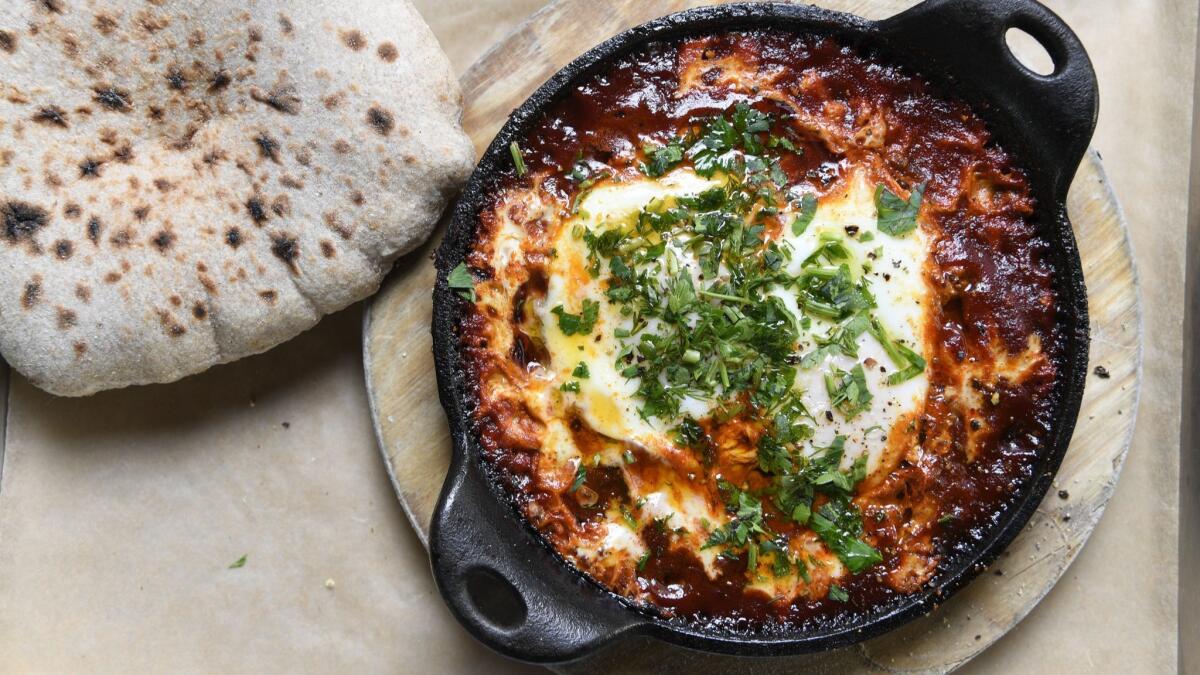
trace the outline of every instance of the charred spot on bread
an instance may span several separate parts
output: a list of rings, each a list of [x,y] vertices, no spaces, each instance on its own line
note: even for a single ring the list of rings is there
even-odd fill
[[[233,81],[232,76],[227,69],[218,69],[209,79],[208,90],[208,94],[214,94],[228,87]]]
[[[98,245],[102,229],[102,224],[100,220],[97,216],[93,216],[88,219],[86,230],[86,236],[94,245]]]
[[[268,218],[266,206],[260,198],[256,196],[252,196],[246,201],[245,205],[247,212],[255,224],[260,227],[267,222]]]
[[[371,106],[367,112],[367,123],[378,133],[383,136],[387,136],[392,132],[395,127],[395,117],[388,111],[379,106]]]
[[[380,59],[388,63],[392,63],[396,61],[398,57],[398,51],[395,45],[390,42],[385,42],[380,44],[377,50],[377,54]]]
[[[130,93],[126,90],[110,86],[101,86],[93,89],[93,100],[107,110],[126,113],[132,111],[132,105]]]
[[[100,178],[101,171],[104,161],[93,158],[87,158],[78,164],[80,178],[87,179],[91,179]]]
[[[1,210],[3,217],[5,239],[11,244],[32,240],[38,231],[47,225],[49,215],[45,209],[26,202],[15,200],[11,200],[4,203]]]
[[[355,29],[341,31],[341,38],[343,43],[347,47],[354,51],[360,51],[366,48],[367,44],[366,40],[362,33]]]
[[[151,243],[160,253],[165,254],[172,246],[176,239],[176,235],[166,229],[160,231],[151,239]]]
[[[32,117],[33,121],[40,124],[64,128],[68,128],[68,115],[66,111],[57,106],[51,105],[39,109]]]
[[[109,243],[115,248],[120,249],[128,248],[132,242],[133,236],[133,230],[128,227],[123,227],[115,232],[109,239]]]
[[[31,310],[40,300],[42,294],[41,275],[34,275],[30,280],[26,282],[23,288],[20,301],[21,306],[26,310]]]
[[[179,91],[186,91],[188,87],[188,79],[184,71],[177,67],[170,67],[164,77],[170,90]]]
[[[77,313],[70,309],[63,307],[56,307],[57,327],[61,330],[67,330],[75,326],[78,321]]]
[[[280,163],[280,143],[268,134],[264,132],[254,136],[254,141],[258,148],[260,156],[276,163]]]
[[[35,0],[40,7],[47,12],[57,14],[62,14],[65,8],[63,0]]]
[[[187,333],[187,328],[181,323],[168,311],[162,310],[157,311],[160,324],[163,330],[169,337],[176,338],[181,337]]]
[[[17,46],[17,37],[13,32],[6,30],[0,29],[0,50],[8,54],[12,54],[16,52]]]
[[[279,112],[290,115],[298,115],[302,107],[302,102],[295,86],[289,83],[285,76],[281,75],[276,84],[270,90],[264,90],[256,86],[250,88],[250,95],[253,100],[266,105]]]
[[[271,236],[271,251],[276,257],[288,265],[289,269],[294,273],[298,272],[297,262],[300,252],[297,238],[285,233],[273,233]]]
[[[115,32],[118,26],[117,19],[110,14],[104,12],[100,12],[95,15],[93,25],[100,34],[104,36],[108,36]]]

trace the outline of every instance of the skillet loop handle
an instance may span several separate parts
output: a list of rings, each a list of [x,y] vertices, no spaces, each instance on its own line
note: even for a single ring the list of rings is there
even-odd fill
[[[470,459],[451,467],[452,480],[448,481],[435,514],[430,537],[431,560],[436,584],[454,615],[474,636],[490,648],[506,656],[531,663],[548,664],[575,661],[644,623],[637,615],[557,560],[517,519],[508,505],[497,501],[476,462]]]
[[[1053,12],[1034,0],[929,0],[878,24],[886,38],[923,58],[925,68],[950,74],[965,91],[949,93],[984,101],[1000,108],[1023,132],[1035,150],[1023,163],[1032,172],[1045,172],[1058,198],[1064,198],[1077,166],[1086,150],[1096,124],[1099,102],[1096,75],[1087,52],[1074,32]],[[1054,62],[1054,71],[1044,76],[1028,69],[1015,56],[1006,44],[1006,32],[1013,28],[1023,30],[1039,42]]]

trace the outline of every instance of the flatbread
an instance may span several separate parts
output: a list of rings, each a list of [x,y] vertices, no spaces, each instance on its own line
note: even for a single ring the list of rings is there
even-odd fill
[[[461,93],[447,60],[427,26],[408,1],[334,2],[311,0],[5,0],[0,15],[0,353],[36,385],[59,395],[80,395],[133,384],[170,381],[275,346],[314,325],[320,318],[374,292],[394,259],[425,240],[446,202],[472,169],[474,150],[460,127]]]

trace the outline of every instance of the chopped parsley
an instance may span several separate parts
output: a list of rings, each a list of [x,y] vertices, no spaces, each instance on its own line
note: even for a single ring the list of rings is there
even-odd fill
[[[682,411],[685,398],[709,401],[718,424],[739,418],[754,423],[757,470],[767,479],[751,488],[718,482],[729,519],[722,524],[703,523],[706,549],[718,549],[722,558],[744,560],[750,575],[796,576],[809,581],[809,564],[821,564],[791,550],[781,523],[810,528],[851,573],[858,574],[881,562],[884,556],[868,542],[861,512],[852,499],[866,472],[866,456],[844,462],[846,437],[837,436],[824,448],[813,443],[817,421],[805,406],[796,385],[800,372],[819,370],[832,407],[848,420],[868,410],[875,400],[857,350],[865,334],[879,342],[894,366],[880,385],[894,385],[924,373],[926,363],[918,353],[890,337],[877,317],[867,266],[854,252],[869,233],[819,231],[813,249],[797,252],[791,240],[774,236],[782,227],[799,237],[812,227],[819,206],[815,193],[797,196],[779,162],[783,152],[802,152],[789,139],[772,131],[773,117],[740,103],[723,115],[694,121],[687,134],[643,148],[642,174],[656,178],[687,162],[700,177],[722,176],[723,184],[695,194],[651,200],[632,221],[577,227],[572,234],[587,246],[586,272],[604,288],[604,299],[623,319],[613,333],[620,347],[616,370],[635,385],[640,415],[668,427],[679,446],[692,451],[704,466],[713,466],[717,450],[704,425]],[[879,230],[898,237],[914,228],[924,189],[919,184],[905,201],[880,186],[875,195]],[[563,335],[591,335],[599,316],[599,302],[585,299],[577,315],[560,306],[551,310]],[[581,187],[594,176],[581,159],[567,176]],[[578,490],[587,476],[581,463],[570,491]],[[635,530],[639,524],[626,505],[620,515]],[[581,362],[572,373],[577,378],[589,378],[587,364]],[[847,593],[835,584],[829,597],[845,602]],[[829,363],[834,356],[851,360],[844,370]],[[776,288],[791,291],[797,303],[784,302]],[[637,561],[641,571],[650,553]],[[626,451],[624,462],[636,460]]]
[[[829,501],[810,517],[809,525],[852,573],[857,574],[882,561],[882,557],[879,552],[862,540],[863,526],[861,514],[858,508],[842,498]]]
[[[622,504],[620,507],[620,513],[625,524],[632,530],[636,532],[639,528],[639,524],[636,518],[635,518],[627,505]]]
[[[465,263],[460,262],[449,274],[447,278],[448,287],[453,290],[461,297],[474,303],[476,299],[475,286],[475,281]]]
[[[829,591],[829,598],[838,602],[847,602],[849,598],[848,593],[840,586],[836,584],[831,584]]]
[[[851,419],[870,407],[873,396],[868,389],[862,364],[856,364],[849,373],[833,367],[824,377],[825,385],[833,406],[843,414],[847,419]]]
[[[792,224],[792,232],[798,236],[804,233],[813,220],[815,216],[817,205],[817,200],[815,195],[811,193],[805,193],[800,201],[800,211],[795,218]]]
[[[563,334],[568,336],[577,335],[586,335],[591,333],[598,318],[599,303],[594,301],[585,299],[582,303],[582,309],[581,314],[572,314],[565,311],[562,305],[557,306],[551,310],[558,320],[558,325]]]
[[[572,483],[568,490],[568,493],[574,493],[579,490],[579,488],[583,486],[586,480],[587,470],[582,458],[577,466],[574,478]]]
[[[903,236],[917,227],[917,217],[925,188],[924,184],[914,186],[907,201],[902,199],[882,184],[876,187],[874,198],[877,211],[877,225],[879,230],[894,237]]]
[[[649,161],[641,164],[640,169],[647,177],[657,177],[663,175],[683,161],[684,155],[684,148],[679,140],[675,139],[668,144],[656,147],[648,146],[643,150]]]
[[[763,510],[761,501],[749,493],[737,489],[728,484],[722,486],[733,495],[728,503],[729,510],[733,513],[733,517],[729,522],[717,529],[713,530],[702,549],[730,544],[739,547],[746,547],[753,535],[766,534],[767,530],[763,522]]]
[[[244,567],[247,561],[248,555],[243,555],[237,560],[229,565],[229,569],[236,569]]]
[[[572,372],[572,375],[577,378],[583,379],[587,379],[591,376],[586,362],[580,361],[575,367]]]

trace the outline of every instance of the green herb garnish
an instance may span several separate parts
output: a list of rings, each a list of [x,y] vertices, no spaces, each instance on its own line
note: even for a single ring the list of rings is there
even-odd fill
[[[461,297],[472,302],[476,302],[475,283],[474,279],[465,263],[460,262],[449,274],[447,278],[448,287],[453,290]]]
[[[835,368],[824,376],[825,384],[833,406],[849,419],[851,419],[868,408],[873,397],[868,389],[862,364],[857,364],[848,372]]]
[[[862,518],[858,508],[843,497],[828,502],[812,515],[809,524],[826,545],[833,551],[852,573],[857,574],[882,561],[882,557],[879,552],[861,539],[863,531]]]
[[[792,232],[798,236],[804,233],[804,232],[811,223],[815,216],[817,205],[817,201],[816,196],[810,193],[806,193],[800,200],[800,211],[795,218],[792,224]]]
[[[574,493],[579,490],[579,488],[583,486],[586,480],[587,471],[584,463],[581,459],[576,469],[574,479],[568,490],[568,493]]]
[[[917,227],[917,218],[925,187],[925,183],[914,186],[907,201],[902,199],[881,184],[876,186],[874,197],[877,213],[877,225],[880,231],[895,237],[902,236]]]
[[[644,151],[649,161],[640,165],[641,171],[649,177],[657,177],[666,173],[671,169],[681,163],[684,157],[684,149],[679,139],[674,139],[667,144],[660,146],[647,146]]]
[[[724,115],[695,121],[686,135],[644,148],[643,174],[656,178],[687,162],[701,177],[722,174],[723,184],[695,194],[652,200],[631,221],[601,223],[593,229],[579,225],[572,234],[587,246],[587,273],[598,282],[621,324],[611,331],[622,347],[615,369],[635,384],[640,416],[672,428],[675,441],[709,467],[716,456],[715,444],[700,423],[680,411],[686,397],[709,400],[717,423],[744,417],[762,425],[757,440],[757,468],[767,480],[752,490],[719,483],[729,519],[719,526],[704,524],[705,548],[718,548],[722,557],[744,560],[749,574],[809,577],[809,563],[800,553],[793,556],[787,537],[771,528],[782,519],[811,529],[855,575],[883,560],[866,539],[861,514],[851,499],[866,474],[866,455],[843,467],[846,438],[838,436],[826,447],[813,446],[815,422],[796,387],[798,371],[825,368],[829,357],[844,356],[857,362],[845,369],[830,368],[822,374],[834,409],[849,419],[868,409],[874,399],[857,351],[865,333],[879,341],[897,367],[886,382],[892,385],[922,373],[926,363],[909,348],[891,339],[875,317],[876,303],[862,262],[844,233],[819,232],[814,250],[796,252],[793,239],[773,240],[780,224],[798,237],[814,225],[818,197],[810,193],[796,199],[780,162],[782,152],[801,152],[788,138],[772,131],[772,117],[740,103]],[[908,201],[876,191],[880,229],[896,237],[914,227],[924,187],[917,185]],[[558,328],[566,335],[590,335],[599,317],[599,303],[585,299],[577,315],[555,306]],[[593,178],[581,160],[567,177],[580,186]],[[782,301],[776,288],[795,292],[796,306]],[[622,505],[621,517],[636,530],[632,511]],[[572,375],[587,378],[587,365],[580,362]],[[581,465],[573,489],[584,483]]]
[[[518,177],[524,177],[528,171],[522,155],[520,147],[516,141],[512,141],[509,147],[510,153],[513,160],[514,166]]]
[[[625,504],[620,504],[620,513],[625,524],[632,530],[636,532],[639,528],[639,523],[630,510]]]
[[[557,316],[559,329],[567,336],[590,334],[594,327],[598,317],[599,303],[594,301],[585,299],[582,303],[582,309],[581,314],[572,314],[565,311],[561,304],[550,311]]]

